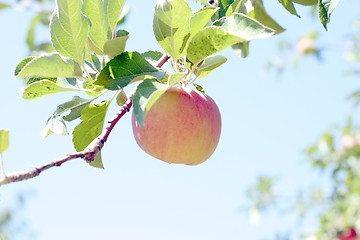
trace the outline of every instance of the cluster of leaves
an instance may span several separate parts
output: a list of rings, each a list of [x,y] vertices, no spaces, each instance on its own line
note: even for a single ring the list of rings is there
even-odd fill
[[[40,11],[31,21],[27,39],[28,46],[34,55],[25,58],[17,66],[14,73],[17,78],[24,78],[26,83],[22,96],[26,99],[32,99],[60,92],[71,91],[87,94],[87,99],[76,95],[72,99],[56,107],[42,133],[44,138],[53,133],[64,135],[68,133],[66,124],[80,118],[80,123],[73,132],[73,140],[76,150],[81,151],[101,132],[109,105],[116,98],[118,105],[123,105],[127,98],[123,89],[133,83],[138,82],[133,97],[134,114],[141,125],[146,114],[157,99],[171,86],[193,84],[195,80],[206,76],[226,62],[227,58],[215,54],[228,47],[232,47],[237,55],[245,58],[249,53],[249,44],[250,40],[267,38],[285,31],[267,12],[262,0],[226,0],[212,1],[198,0],[204,7],[194,13],[185,0],[159,0],[154,7],[153,29],[155,37],[165,54],[170,56],[174,73],[165,72],[156,63],[164,55],[160,52],[150,51],[142,53],[125,51],[126,42],[131,34],[126,30],[118,29],[125,0],[56,0],[55,11]],[[273,179],[261,178],[259,184],[248,191],[248,196],[256,202],[254,209],[264,210],[269,205],[274,203]],[[319,17],[326,29],[332,12],[340,0],[318,0]],[[50,27],[51,43],[35,43],[35,27],[40,24]],[[293,3],[299,1],[279,0],[282,6],[292,14],[299,16]],[[8,132],[2,131],[0,135],[0,147],[1,153],[8,148]],[[93,103],[99,97],[110,91],[115,92],[109,100]],[[103,168],[100,154],[90,165]],[[318,154],[317,147],[309,151],[309,157]],[[7,4],[0,4],[0,9],[12,7]],[[349,221],[348,225],[356,226],[354,222]],[[314,194],[316,200],[320,195]],[[194,84],[199,90],[203,89]]]
[[[63,135],[68,134],[67,123],[77,119],[82,121],[73,131],[73,140],[76,151],[81,151],[101,133],[108,107],[115,97],[120,106],[127,98],[123,89],[129,85],[137,82],[133,97],[134,114],[141,126],[146,114],[157,99],[171,86],[193,84],[200,90],[204,90],[193,82],[198,78],[204,77],[226,62],[226,57],[214,54],[228,47],[232,47],[237,54],[244,57],[248,55],[248,45],[251,40],[267,38],[285,31],[275,20],[268,15],[261,0],[232,0],[210,1],[198,1],[206,6],[195,12],[191,9],[186,0],[159,0],[154,7],[153,29],[156,40],[171,60],[174,73],[165,72],[156,63],[164,55],[160,52],[150,51],[142,53],[125,51],[126,42],[131,33],[118,27],[125,0],[78,0],[72,1],[56,0],[53,13],[41,11],[31,22],[28,37],[28,44],[31,51],[36,49],[34,38],[35,27],[38,23],[49,24],[51,39],[51,53],[26,57],[16,67],[14,75],[27,81],[21,96],[26,99],[32,99],[51,94],[68,91],[81,92],[91,97],[87,98],[75,95],[72,99],[56,107],[41,135],[45,138],[52,133]],[[319,0],[319,9],[328,13],[321,18],[326,27],[331,13],[339,1],[327,1]],[[291,13],[298,16],[292,1],[283,0],[279,2]],[[113,96],[104,102],[92,103],[99,97],[110,91],[114,92]],[[99,154],[90,164],[100,168],[104,167]]]
[[[344,126],[335,126],[324,132],[319,138],[314,145],[307,148],[304,152],[313,169],[318,170],[328,179],[331,187],[330,191],[326,191],[322,186],[313,186],[309,189],[300,190],[294,200],[290,195],[285,199],[281,199],[273,189],[275,184],[274,178],[270,177],[261,176],[254,185],[250,187],[247,193],[247,197],[251,203],[248,208],[251,220],[252,215],[259,214],[269,209],[281,206],[290,213],[296,213],[300,221],[304,220],[306,215],[312,212],[319,212],[318,231],[311,234],[307,233],[302,236],[308,239],[322,239],[326,240],[330,239],[349,240],[357,239],[357,236],[360,231],[360,176],[360,125],[353,120],[354,117],[349,116]],[[347,60],[355,66],[354,69],[345,73],[346,75],[355,74],[359,74],[358,68],[360,60],[359,55],[359,41],[360,28],[359,19],[355,23],[355,32],[349,39],[347,47]],[[349,99],[354,101],[356,107],[360,102],[360,92],[356,91],[349,95]],[[313,32],[303,38],[308,39],[315,40],[317,36],[317,32]],[[296,231],[300,228],[298,223],[296,223]],[[306,54],[313,54],[317,52],[303,53]],[[314,48],[319,51],[320,49]]]
[[[349,117],[346,125],[342,127],[335,127],[324,133],[319,139],[315,145],[310,147],[305,151],[313,167],[322,171],[331,173],[332,191],[327,197],[327,203],[323,208],[323,212],[320,216],[320,228],[316,235],[322,237],[321,239],[328,239],[332,235],[345,231],[351,228],[360,230],[360,204],[360,151],[360,147],[359,143],[360,137],[360,127],[353,124],[352,118]]]
[[[66,123],[80,118],[81,122],[73,132],[73,140],[76,150],[81,151],[95,138],[99,135],[102,129],[108,107],[115,95],[108,100],[97,103],[92,102],[109,91],[114,91],[118,103],[123,103],[126,99],[123,89],[134,82],[140,82],[135,91],[133,101],[134,111],[137,119],[141,125],[146,114],[154,102],[170,87],[176,84],[181,85],[192,83],[198,77],[203,77],[226,62],[226,57],[213,55],[227,47],[246,43],[253,39],[269,37],[284,30],[273,23],[275,21],[268,17],[262,22],[275,26],[276,30],[262,24],[255,14],[253,18],[242,12],[251,13],[247,8],[242,9],[243,5],[236,1],[231,4],[216,6],[207,6],[194,13],[185,0],[159,1],[154,8],[154,33],[156,39],[167,55],[171,56],[175,73],[168,73],[157,67],[155,63],[164,55],[160,52],[150,51],[143,53],[125,51],[126,42],[130,35],[128,31],[117,28],[125,0],[83,0],[70,1],[58,0],[49,22],[52,46],[54,50],[52,53],[26,57],[17,66],[14,73],[17,78],[24,78],[26,83],[22,93],[23,98],[32,99],[51,94],[68,91],[73,91],[85,93],[92,98],[75,96],[70,100],[56,107],[54,112],[48,120],[48,124],[42,132],[44,138],[53,133],[64,135],[68,133]],[[90,165],[97,167],[103,167],[100,154]],[[260,9],[264,10],[258,1],[251,1],[255,10]]]
[[[311,57],[316,57],[317,60],[322,61],[322,55],[323,49],[317,45],[317,40],[320,35],[319,31],[315,30],[309,31],[309,33],[302,37],[294,44],[287,41],[279,41],[278,47],[279,55],[274,55],[270,58],[266,67],[268,69],[275,69],[280,76],[286,68],[290,65],[292,65],[293,69],[296,70],[299,64],[304,58]]]
[[[321,35],[318,30],[312,30],[307,35],[303,36],[294,44],[287,41],[280,41],[278,47],[279,55],[274,55],[269,61],[267,65],[267,69],[275,68],[280,75],[289,65],[292,65],[295,70],[300,62],[304,57],[316,57],[320,62],[322,59],[322,51],[341,50],[346,50],[346,60],[353,66],[343,74],[345,76],[356,75],[360,75],[360,19],[358,19],[354,22],[353,27],[354,31],[349,39],[335,45],[324,46],[320,46],[317,40]],[[360,91],[356,91],[349,95],[350,99],[355,99],[357,105],[359,102]]]
[[[311,234],[308,233],[303,235],[309,239],[336,239],[345,240],[355,239],[360,230],[360,132],[360,125],[355,123],[352,116],[349,116],[344,126],[335,126],[324,132],[319,138],[314,145],[307,148],[304,152],[313,169],[318,170],[328,179],[331,187],[330,191],[325,191],[322,186],[313,186],[309,189],[300,190],[293,201],[290,195],[285,199],[281,199],[274,190],[275,178],[262,176],[258,178],[257,182],[247,190],[247,197],[251,202],[250,207],[248,207],[250,218],[269,209],[282,206],[282,208],[298,215],[299,222],[304,220],[306,215],[316,210],[319,214],[318,231]],[[360,61],[357,57],[359,52],[359,47],[358,42],[360,30],[360,26],[357,20],[355,25],[357,30],[354,35],[350,37],[350,48],[348,52],[348,60],[357,66]],[[356,91],[349,95],[349,99],[354,100],[356,107],[360,101],[360,96],[359,91]],[[356,69],[350,74],[359,74]],[[296,223],[296,229],[299,229],[299,223]],[[282,200],[286,200],[285,205]]]

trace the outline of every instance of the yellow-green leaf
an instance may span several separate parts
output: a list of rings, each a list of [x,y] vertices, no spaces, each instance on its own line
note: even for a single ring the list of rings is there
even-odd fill
[[[9,145],[9,130],[0,129],[0,153],[2,153],[8,149]]]

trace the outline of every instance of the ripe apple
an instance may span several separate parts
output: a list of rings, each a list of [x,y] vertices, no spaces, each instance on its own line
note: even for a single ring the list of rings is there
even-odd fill
[[[302,5],[306,6],[310,6],[314,5],[318,3],[318,0],[291,0],[292,2]]]
[[[219,141],[221,130],[221,118],[219,110],[215,102],[207,95],[195,90],[179,87],[171,87],[155,102],[145,117],[143,128],[136,121],[134,113],[132,116],[132,124],[134,136],[139,146],[147,153],[156,158],[169,163],[177,163],[191,165],[196,165],[205,161],[212,155],[216,148]]]
[[[356,240],[357,238],[357,234],[355,229],[353,228],[351,228],[346,231],[340,234],[338,234],[338,239],[341,240]]]

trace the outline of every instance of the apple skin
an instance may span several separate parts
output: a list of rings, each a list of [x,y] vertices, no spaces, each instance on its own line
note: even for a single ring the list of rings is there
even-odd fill
[[[302,5],[306,6],[310,6],[318,4],[318,0],[291,0],[292,2]]]
[[[144,122],[144,127],[141,127],[136,120],[133,112],[132,117],[132,124],[134,136],[139,146],[147,153],[152,156],[165,162],[190,165],[196,165],[205,161],[212,155],[216,148],[219,141],[221,130],[221,119],[220,112],[215,102],[208,96],[198,91],[186,88],[176,87],[171,87],[155,102],[145,117]]]
[[[356,240],[357,238],[357,234],[355,229],[353,228],[348,229],[346,232],[343,233],[338,235],[338,239],[341,240]]]

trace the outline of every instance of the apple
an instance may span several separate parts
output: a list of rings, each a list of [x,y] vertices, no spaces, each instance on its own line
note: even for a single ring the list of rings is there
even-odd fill
[[[354,147],[359,144],[358,143],[357,141],[353,136],[349,135],[344,135],[343,137],[342,135],[341,141],[341,145],[346,149],[350,149]]]
[[[310,6],[314,5],[318,3],[318,0],[291,0],[292,2],[302,5],[306,6]]]
[[[357,238],[357,234],[355,229],[353,228],[351,228],[346,231],[340,234],[338,234],[338,239],[341,240],[356,240]]]
[[[132,124],[134,136],[139,146],[147,153],[152,156],[165,162],[190,165],[197,165],[207,160],[214,152],[218,144],[221,131],[221,119],[220,112],[214,100],[205,94],[198,91],[187,88],[179,87],[171,87],[155,102],[145,117],[143,127],[140,126],[133,112],[132,119]]]

